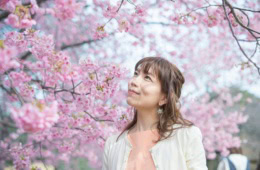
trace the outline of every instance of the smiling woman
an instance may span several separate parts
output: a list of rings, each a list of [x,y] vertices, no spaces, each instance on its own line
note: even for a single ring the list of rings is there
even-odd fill
[[[202,142],[202,135],[200,129],[193,125],[193,123],[183,118],[178,105],[181,94],[182,87],[185,81],[183,75],[176,66],[165,59],[160,57],[146,57],[137,62],[134,74],[128,84],[128,90],[127,103],[134,108],[134,118],[125,128],[121,133],[110,136],[106,141],[103,157],[103,170],[142,170],[146,169],[153,170],[157,169],[166,170],[176,169],[177,170],[207,170],[205,152]]]

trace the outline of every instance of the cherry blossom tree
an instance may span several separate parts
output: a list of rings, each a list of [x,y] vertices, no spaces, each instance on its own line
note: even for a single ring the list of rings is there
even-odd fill
[[[246,122],[247,117],[242,110],[228,111],[230,107],[241,99],[242,95],[232,96],[228,88],[223,86],[219,81],[223,73],[235,70],[239,75],[241,80],[253,85],[260,76],[259,43],[260,32],[259,12],[259,5],[256,0],[250,1],[227,0],[217,1],[212,0],[194,1],[183,0],[177,1],[147,1],[127,0],[115,1],[35,0],[2,0],[0,4],[0,25],[1,31],[0,50],[1,128],[1,140],[0,147],[3,152],[0,155],[0,163],[3,167],[6,160],[11,160],[16,169],[28,169],[33,161],[40,160],[47,164],[57,165],[60,159],[68,163],[73,157],[82,157],[87,159],[92,167],[100,168],[100,151],[96,148],[102,148],[107,137],[123,129],[126,124],[133,117],[132,108],[125,105],[124,100],[126,94],[121,82],[127,82],[130,70],[123,67],[122,63],[128,63],[130,58],[139,58],[145,56],[164,56],[177,65],[182,71],[185,77],[185,89],[192,89],[183,95],[181,110],[185,117],[195,123],[202,131],[208,159],[214,159],[217,151],[227,156],[229,147],[238,146],[242,143],[237,135],[239,131],[238,125]],[[208,89],[202,93],[197,92],[204,87]]]

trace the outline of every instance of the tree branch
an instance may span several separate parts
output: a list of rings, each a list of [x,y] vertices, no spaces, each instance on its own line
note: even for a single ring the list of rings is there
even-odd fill
[[[259,13],[260,13],[260,10],[254,10],[242,8],[236,7],[232,7],[235,9],[246,11],[250,12]]]
[[[248,61],[254,65],[257,69],[260,76],[260,67],[253,61],[248,56],[243,49],[239,42],[239,41],[236,36],[232,27],[231,22],[228,16],[227,11],[225,6],[228,4],[226,4],[227,0],[222,0],[223,4],[223,8],[225,13],[225,15],[227,19],[229,27],[231,31],[232,35],[236,41],[239,47],[239,48],[243,54],[248,60]],[[228,6],[231,7],[232,9],[232,6]]]
[[[249,31],[251,34],[252,36],[256,38],[256,36],[252,33],[251,32],[253,32],[259,34],[260,34],[260,32],[254,30],[246,26],[242,23],[240,21],[237,17],[237,16],[232,5],[226,0],[224,0],[225,4],[230,8],[231,12],[235,18],[236,22],[242,27]]]
[[[91,39],[92,40],[88,40],[77,43],[72,44],[68,45],[63,45],[61,48],[61,50],[66,50],[64,49],[70,48],[77,47],[82,45],[91,43],[97,41],[101,40],[99,39],[95,40]]]
[[[16,124],[9,123],[8,121],[0,121],[0,125],[1,125],[4,127],[16,128],[14,129],[18,128],[14,125]]]
[[[114,122],[111,120],[104,120],[94,117],[90,114],[88,112],[84,111],[84,112],[90,116],[90,117],[96,121],[102,121],[100,122],[105,121]]]

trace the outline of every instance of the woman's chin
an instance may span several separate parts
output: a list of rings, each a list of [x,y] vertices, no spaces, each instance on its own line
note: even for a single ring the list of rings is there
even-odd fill
[[[133,107],[135,107],[135,105],[131,98],[132,97],[127,97],[127,101],[126,99],[127,104]]]

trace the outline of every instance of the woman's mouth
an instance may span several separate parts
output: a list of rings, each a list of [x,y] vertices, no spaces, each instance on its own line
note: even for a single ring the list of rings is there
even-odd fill
[[[136,94],[134,95],[138,95],[140,94],[132,90],[128,90],[128,94],[131,95]]]

